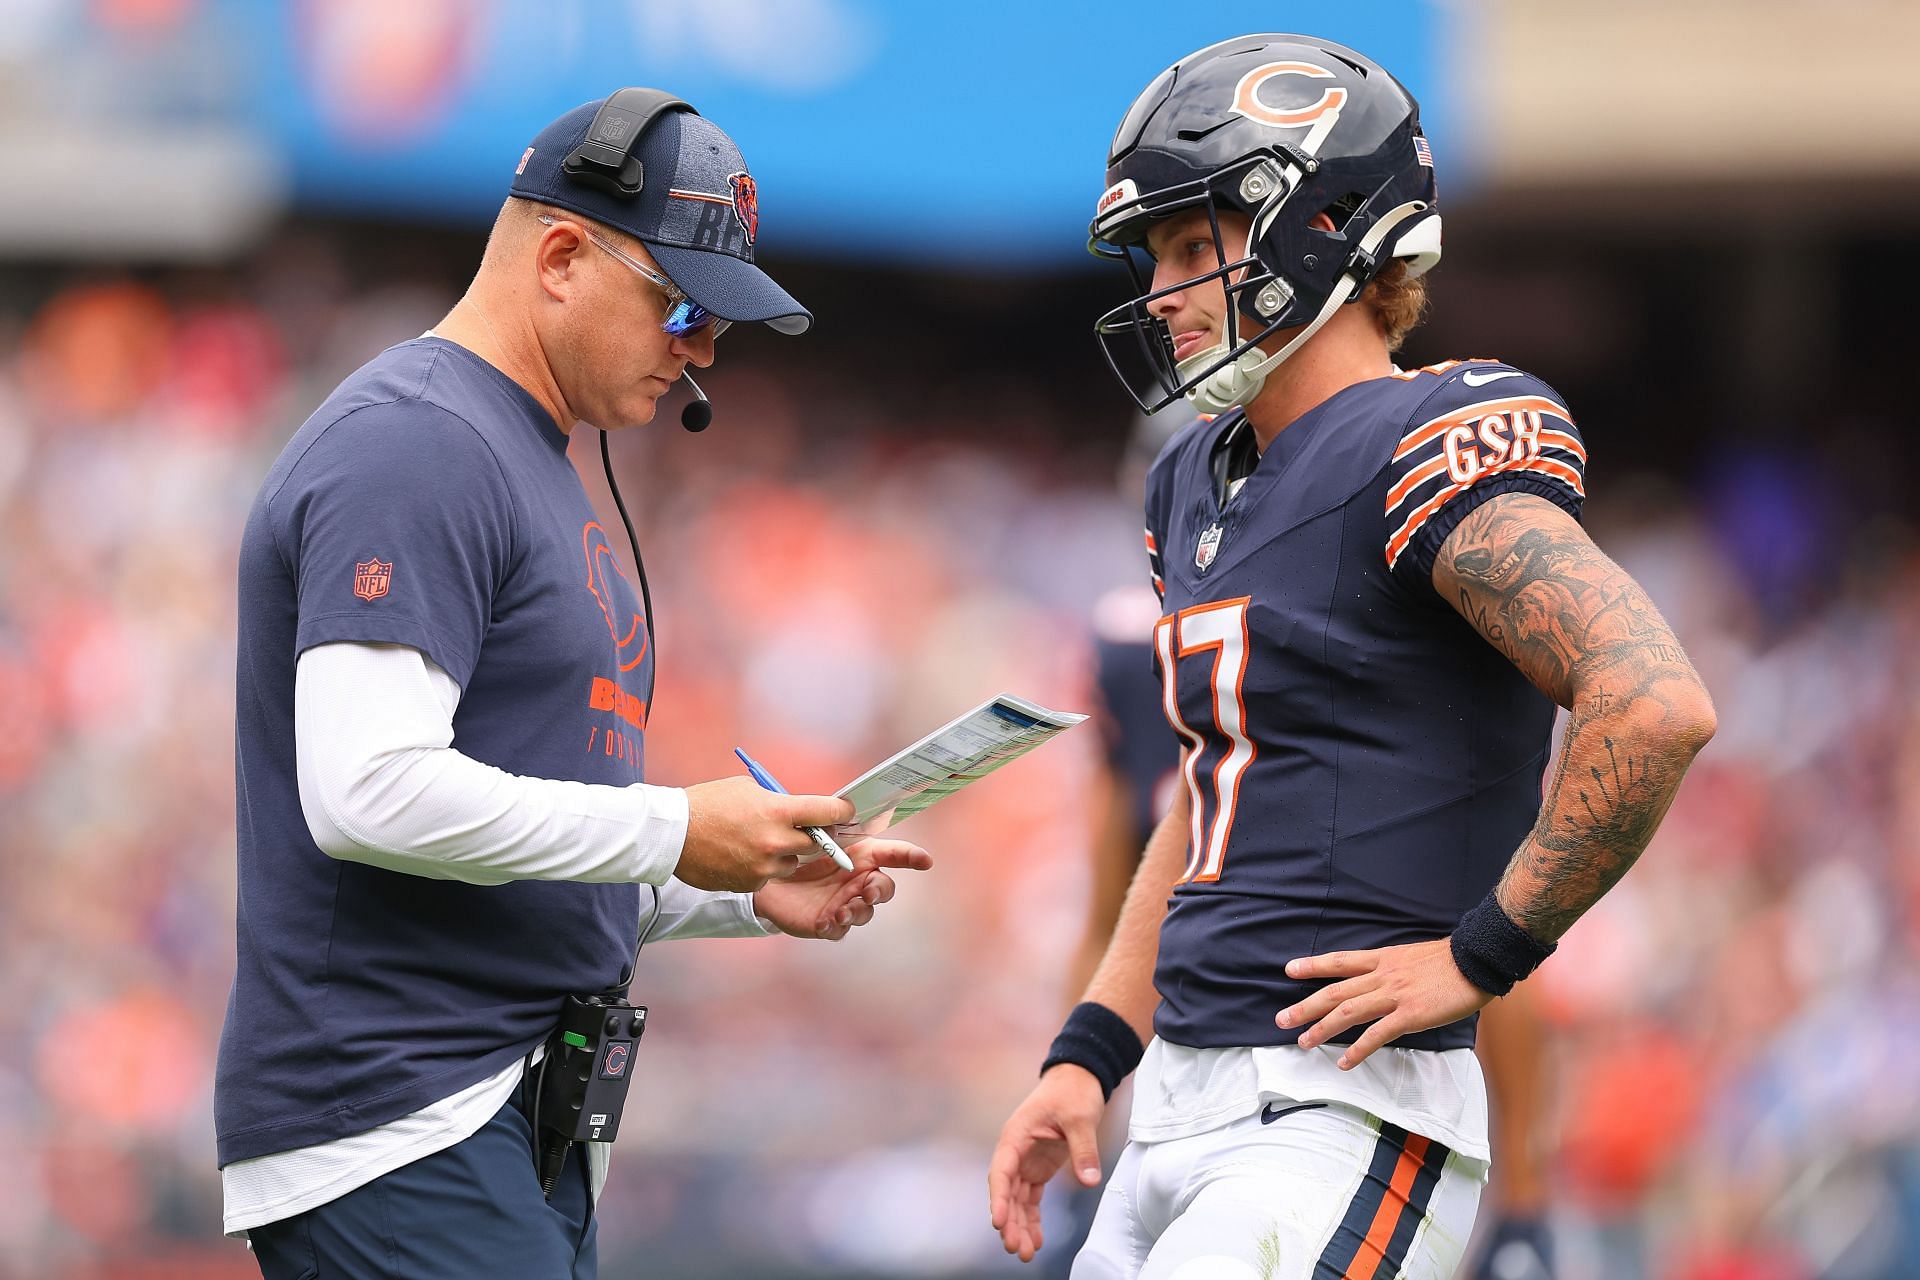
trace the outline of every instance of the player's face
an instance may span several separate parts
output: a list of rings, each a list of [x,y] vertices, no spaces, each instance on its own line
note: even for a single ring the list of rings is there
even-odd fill
[[[1169,323],[1176,360],[1183,360],[1224,341],[1227,300],[1223,277],[1216,277],[1179,290],[1180,283],[1217,270],[1224,264],[1206,211],[1192,210],[1169,218],[1153,227],[1147,237],[1147,247],[1156,265],[1151,289],[1172,291],[1148,304],[1149,312]],[[1228,210],[1217,213],[1220,230],[1229,254],[1241,257],[1251,225],[1248,217]]]

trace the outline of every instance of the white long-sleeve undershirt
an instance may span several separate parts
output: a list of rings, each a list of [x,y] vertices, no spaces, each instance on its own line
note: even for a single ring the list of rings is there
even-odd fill
[[[317,845],[330,856],[419,876],[488,885],[526,879],[653,884],[660,888],[660,911],[649,940],[710,936],[756,936],[766,932],[755,919],[749,895],[700,891],[671,878],[685,842],[688,812],[684,790],[638,783],[622,787],[515,775],[467,756],[451,746],[460,691],[451,677],[415,649],[401,645],[342,642],[315,646],[301,654],[296,668],[295,739],[298,786],[305,821]]]
[[[683,790],[639,784],[621,787],[522,777],[480,763],[450,747],[460,690],[450,676],[409,646],[343,642],[316,646],[303,652],[296,667],[296,759],[302,811],[315,841],[328,855],[415,875],[489,885],[527,878],[653,883],[659,887],[658,915],[644,925],[650,943],[677,937],[758,936],[772,931],[755,918],[750,895],[701,891],[670,877],[686,839],[687,803]],[[479,1130],[517,1087],[524,1064],[517,1061],[488,1078],[392,1122],[342,1138],[231,1163],[222,1170],[225,1231],[234,1234],[315,1208],[413,1160],[444,1150]],[[587,1145],[595,1196],[605,1181],[608,1153],[604,1143]]]

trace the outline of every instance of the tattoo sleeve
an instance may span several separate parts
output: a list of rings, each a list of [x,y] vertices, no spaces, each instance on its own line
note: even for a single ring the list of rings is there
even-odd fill
[[[1467,516],[1444,542],[1432,572],[1435,587],[1475,628],[1537,686],[1570,712],[1562,752],[1536,825],[1515,854],[1495,891],[1503,910],[1537,940],[1554,942],[1625,873],[1643,851],[1669,807],[1688,766],[1715,729],[1711,700],[1668,626],[1638,584],[1595,547],[1574,519],[1544,498],[1512,492],[1489,500]]]

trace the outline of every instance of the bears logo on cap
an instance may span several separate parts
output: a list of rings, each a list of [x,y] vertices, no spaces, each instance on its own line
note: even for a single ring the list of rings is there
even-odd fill
[[[743,171],[729,174],[733,210],[745,233],[748,245],[752,246],[756,238],[758,225],[757,188],[754,177]]]

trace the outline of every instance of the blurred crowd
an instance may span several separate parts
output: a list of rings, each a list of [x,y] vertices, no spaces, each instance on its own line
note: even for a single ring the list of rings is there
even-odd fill
[[[235,1277],[255,1274],[240,1242],[222,1240],[210,1116],[211,1068],[233,961],[233,578],[238,534],[254,490],[283,441],[340,377],[384,346],[428,328],[458,292],[457,275],[370,287],[346,277],[342,244],[317,236],[225,273],[53,275],[0,288],[0,990],[0,1277]],[[1909,526],[1859,526],[1787,458],[1734,456],[1715,477],[1634,477],[1608,465],[1606,423],[1588,421],[1594,532],[1666,609],[1718,701],[1721,727],[1643,863],[1573,933],[1541,977],[1557,1033],[1556,1210],[1567,1280],[1869,1280],[1906,1275],[1920,1245],[1920,562]],[[647,755],[651,780],[680,784],[734,772],[732,747],[746,746],[795,789],[833,790],[879,758],[998,690],[1085,710],[1085,617],[1103,589],[1139,574],[1136,500],[1113,482],[1125,422],[1064,433],[1044,416],[1046,372],[1004,369],[968,394],[929,394],[910,363],[825,361],[763,335],[722,343],[712,432],[693,438],[662,422],[611,439],[622,488],[639,526],[658,613],[661,672]],[[1084,904],[1090,733],[1070,734],[905,827],[939,862],[848,943],[703,941],[647,948],[634,992],[654,1012],[601,1220],[606,1276],[1011,1275],[985,1219],[984,1164],[994,1133],[1025,1089],[1069,995],[1061,986]],[[590,492],[606,502],[592,432],[572,446]]]

